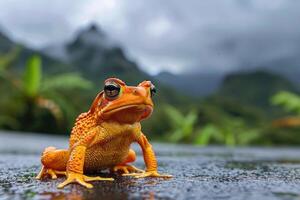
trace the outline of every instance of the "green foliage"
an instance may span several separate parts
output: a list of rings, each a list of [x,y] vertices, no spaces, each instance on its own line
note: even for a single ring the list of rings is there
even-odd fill
[[[58,75],[57,75],[53,77],[46,78],[43,82],[43,85],[41,89],[44,91],[62,89],[66,90],[73,89],[91,89],[92,87],[92,83],[83,78],[77,73],[66,73]]]
[[[300,115],[300,96],[294,93],[286,91],[281,91],[276,94],[271,98],[271,102],[273,105],[277,105],[282,107],[282,108],[288,112],[293,112],[297,114],[298,115]]]
[[[242,119],[230,117],[226,117],[228,118],[225,118],[223,123],[219,125],[211,124],[205,125],[199,133],[196,139],[196,143],[202,145],[206,145],[214,141],[218,143],[219,144],[224,144],[228,146],[243,145],[248,145],[259,138],[260,134],[259,129],[255,129],[253,128],[247,127],[245,123]]]
[[[172,126],[170,141],[174,142],[185,141],[189,141],[190,138],[194,131],[194,127],[197,120],[197,115],[195,111],[190,111],[186,116],[181,113],[176,108],[169,105],[165,107],[165,110],[168,116]]]
[[[208,123],[201,126],[197,125],[198,116],[196,111],[192,110],[185,115],[175,108],[176,107],[166,106],[165,110],[167,114],[169,122],[171,122],[170,141],[174,142],[178,142],[193,143],[199,145],[206,145],[214,143],[228,146],[243,145],[248,145],[259,138],[260,134],[260,130],[248,127],[245,122],[242,118],[227,116],[229,115],[222,115],[222,120],[217,123]]]
[[[206,145],[210,144],[212,138],[217,137],[220,135],[219,129],[215,126],[212,124],[207,124],[207,125],[203,127],[201,131],[199,131],[195,140],[195,143],[199,145]]]
[[[28,59],[24,72],[20,75],[12,74],[7,70],[3,73],[4,78],[1,86],[4,85],[10,88],[4,93],[6,94],[4,100],[0,102],[0,106],[3,110],[0,117],[0,127],[15,129],[20,129],[26,131],[49,132],[66,132],[70,127],[75,117],[76,112],[74,106],[74,102],[72,95],[68,95],[69,92],[75,92],[75,95],[80,90],[88,90],[92,89],[92,83],[83,78],[79,74],[71,73],[64,73],[62,74],[43,77],[42,72],[42,62],[39,56],[35,55]]]

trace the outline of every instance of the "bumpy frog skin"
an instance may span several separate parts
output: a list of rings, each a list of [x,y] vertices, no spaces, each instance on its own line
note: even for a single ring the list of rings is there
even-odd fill
[[[149,81],[144,81],[137,86],[128,86],[122,81],[116,78],[110,78],[105,81],[104,90],[97,95],[89,111],[79,115],[72,130],[69,143],[69,149],[57,149],[54,147],[49,147],[45,149],[41,156],[42,168],[36,179],[41,179],[48,174],[52,179],[56,179],[58,175],[65,175],[66,179],[63,183],[59,184],[57,188],[62,188],[71,183],[76,182],[88,188],[92,188],[94,186],[87,182],[94,181],[113,181],[113,178],[91,177],[84,175],[84,173],[94,173],[100,170],[108,169],[112,172],[121,172],[123,176],[132,176],[136,178],[151,177],[157,177],[168,178],[172,176],[168,175],[162,175],[157,172],[157,163],[155,155],[151,145],[144,134],[142,133],[140,121],[150,116],[153,110],[153,106],[152,97],[155,91],[153,84]],[[132,142],[137,142],[141,147],[146,167],[145,171],[128,164],[135,161],[136,157],[135,152],[130,147]]]

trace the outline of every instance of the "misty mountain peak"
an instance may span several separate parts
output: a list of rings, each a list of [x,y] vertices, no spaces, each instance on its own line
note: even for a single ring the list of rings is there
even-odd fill
[[[138,69],[136,64],[127,58],[122,48],[107,35],[105,33],[99,26],[95,24],[91,24],[77,32],[75,39],[68,43],[65,47],[67,55],[67,61],[73,66],[87,74],[91,76],[98,77],[105,72],[106,73],[119,73],[132,72],[138,74],[144,73]]]
[[[75,37],[74,43],[80,44],[84,46],[91,46],[101,48],[110,48],[114,46],[114,42],[108,37],[106,35],[99,26],[93,23],[87,27],[79,31],[76,38]]]
[[[60,44],[50,45],[44,48],[43,47],[43,52],[51,57],[64,61],[70,61],[70,57],[76,57],[86,51],[91,52],[91,49],[101,55],[103,52],[116,46],[115,42],[112,41],[97,24],[92,23],[88,26],[83,28],[77,32],[73,40],[71,40],[67,43]]]
[[[96,36],[105,38],[106,36],[103,30],[96,24],[93,23],[91,24],[86,28],[81,30],[80,34],[84,35],[85,34],[92,34]]]
[[[91,23],[88,29],[88,31],[92,32],[96,32],[100,33],[104,34],[103,33],[100,29],[97,24],[92,23],[92,25]]]

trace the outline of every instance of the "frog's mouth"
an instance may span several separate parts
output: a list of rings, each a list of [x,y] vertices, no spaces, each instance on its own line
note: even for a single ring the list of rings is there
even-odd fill
[[[129,111],[126,113],[143,113],[150,110],[152,113],[153,107],[153,106],[149,104],[126,104],[128,105],[120,106],[116,108],[105,109],[100,112],[105,115],[109,115],[114,114],[120,112]]]
[[[152,114],[153,109],[152,105],[142,104],[134,104],[128,105],[127,103],[127,105],[116,107],[118,108],[111,108],[107,110],[104,110],[100,111],[100,117],[105,120],[113,120],[117,121],[121,123],[133,123],[138,122],[148,117]]]

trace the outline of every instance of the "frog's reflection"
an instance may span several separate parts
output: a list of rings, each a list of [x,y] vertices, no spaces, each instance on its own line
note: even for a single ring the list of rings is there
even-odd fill
[[[51,192],[47,193],[48,192],[41,194],[40,193],[39,198],[43,199],[56,200],[82,200],[86,198],[83,198],[83,194],[81,193],[76,192],[66,193],[61,193],[63,192],[54,193],[56,192],[50,193]]]
[[[159,184],[160,181],[157,179],[135,179],[116,176],[114,182],[97,182],[94,188],[90,190],[86,190],[78,185],[73,185],[70,191],[50,192],[46,192],[38,195],[35,199],[52,200],[76,200],[97,199],[131,199],[137,197],[140,199],[151,200],[155,199],[155,191],[149,191],[149,189],[155,185]]]
[[[62,193],[44,193],[37,196],[36,195],[37,199],[52,200],[77,200],[96,199],[129,199],[128,195],[125,193],[103,194],[96,194],[98,193],[91,194],[93,193],[88,194],[78,193],[79,192],[64,193],[60,192]],[[154,200],[155,198],[155,194],[152,190],[141,195],[140,199],[147,200]]]

